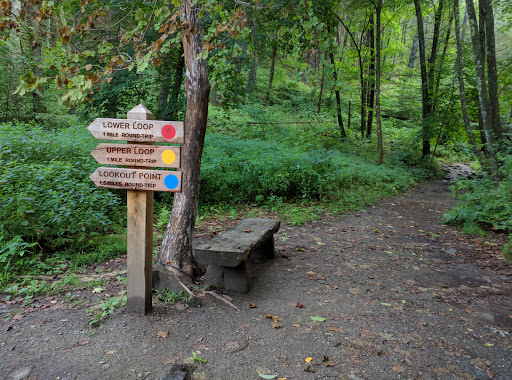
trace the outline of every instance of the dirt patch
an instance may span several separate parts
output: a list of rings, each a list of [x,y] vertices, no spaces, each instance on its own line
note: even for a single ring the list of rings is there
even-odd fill
[[[439,222],[442,215],[453,203],[446,183],[431,180],[405,194],[386,200],[375,206],[337,218],[326,216],[315,223],[299,227],[282,226],[276,238],[277,257],[270,262],[255,265],[251,290],[246,294],[230,294],[236,309],[210,295],[202,295],[196,308],[180,304],[166,305],[155,300],[153,313],[146,317],[135,317],[120,309],[104,322],[102,330],[88,327],[87,305],[100,302],[105,293],[112,295],[125,290],[115,274],[123,269],[123,259],[113,260],[96,269],[111,274],[111,280],[101,293],[92,293],[91,288],[75,291],[72,296],[40,298],[25,306],[18,300],[1,303],[0,378],[61,379],[162,379],[175,364],[196,355],[194,379],[261,379],[260,374],[288,379],[512,379],[512,342],[509,333],[512,328],[511,266],[498,255],[505,237],[492,234],[483,239],[470,238]],[[204,241],[209,233],[198,230],[199,241]]]

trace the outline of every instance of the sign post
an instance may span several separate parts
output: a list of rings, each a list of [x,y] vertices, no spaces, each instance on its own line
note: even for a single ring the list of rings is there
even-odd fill
[[[151,170],[152,167],[181,168],[181,147],[155,146],[153,142],[183,143],[184,137],[183,122],[157,121],[153,120],[153,114],[141,104],[127,113],[127,119],[95,119],[87,129],[98,139],[107,140],[127,141],[127,144],[118,144],[100,143],[91,154],[100,164],[115,165],[124,165],[128,168],[100,167],[89,176],[98,187],[122,189],[127,189],[127,312],[142,315],[149,313],[152,308],[152,262],[153,240],[153,191],[181,192],[182,172],[163,170]]]

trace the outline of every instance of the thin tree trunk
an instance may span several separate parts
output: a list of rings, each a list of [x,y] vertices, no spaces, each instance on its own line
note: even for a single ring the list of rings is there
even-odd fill
[[[217,92],[217,84],[213,84],[215,85],[211,88],[210,100],[210,104],[213,106],[217,106],[218,105]]]
[[[426,64],[425,39],[423,17],[419,0],[414,0],[416,15],[419,41],[420,61],[420,65],[422,85],[422,114],[423,118],[422,129],[422,137],[423,141],[422,148],[422,156],[425,157],[430,155],[430,143],[429,138],[430,132],[428,127],[426,124],[426,120],[430,113],[429,105],[430,103],[428,87],[428,80]]]
[[[175,73],[174,78],[173,86],[171,91],[169,100],[172,106],[170,116],[174,120],[178,120],[178,115],[179,107],[178,100],[182,85],[183,81],[183,72],[185,68],[185,63],[183,43],[179,45],[181,46],[178,54],[178,59]]]
[[[319,113],[321,112],[321,108],[323,95],[324,90],[325,72],[325,64],[322,68],[322,75],[321,80],[319,97],[318,102],[318,108],[317,113]]]
[[[368,104],[368,112],[366,132],[366,138],[370,138],[372,132],[373,118],[373,112],[375,101],[375,60],[375,39],[374,16],[371,14],[370,19],[368,35],[370,51],[370,60],[368,80],[369,89],[367,106]]]
[[[270,69],[269,80],[269,84],[266,97],[268,101],[269,98],[271,89],[272,89],[274,76],[275,70],[275,64],[277,53],[277,48],[275,47],[272,48],[272,53]]]
[[[492,127],[497,143],[500,144],[503,139],[503,135],[501,125],[499,106],[498,87],[498,81],[495,44],[495,31],[493,9],[491,0],[480,0],[480,6],[485,8],[486,45],[487,49],[487,70],[488,88],[489,96],[490,118]]]
[[[347,128],[350,129],[351,127],[351,113],[352,103],[351,99],[349,99],[348,106],[348,115]],[[512,111],[511,112],[512,114]]]
[[[478,147],[476,140],[474,137],[467,110],[467,105],[465,93],[465,87],[463,75],[462,50],[462,43],[460,33],[459,0],[454,0],[453,9],[453,13],[455,21],[455,33],[457,54],[456,57],[456,70],[458,77],[460,96],[462,116],[467,135],[473,149],[474,154],[478,157],[482,165],[484,165],[485,159],[481,151]]]
[[[333,67],[333,72],[334,84],[336,87],[335,93],[336,97],[337,113],[338,124],[340,129],[340,137],[343,139],[347,138],[343,123],[341,111],[341,102],[339,88],[338,90],[337,83],[338,79],[337,72],[334,59],[334,55],[331,51],[330,54],[331,63]]]
[[[495,157],[493,150],[495,139],[494,134],[489,121],[490,116],[489,107],[489,102],[487,92],[487,87],[485,77],[484,58],[475,10],[473,0],[466,0],[469,20],[472,43],[476,72],[476,79],[480,109],[480,116],[483,130],[485,134],[486,143],[486,150],[493,161]]]
[[[439,67],[437,71],[436,84],[434,92],[434,95],[437,95],[439,90],[441,77],[442,75],[442,71],[446,56],[447,50],[449,43],[451,33],[451,29],[453,18],[453,14],[454,13],[450,12],[450,16],[448,28],[441,57]]]
[[[434,89],[435,81],[436,65],[438,60],[437,55],[439,42],[440,28],[442,16],[442,11],[444,6],[445,0],[440,0],[435,14],[432,43],[431,52],[428,63],[428,77],[427,81],[429,99],[428,110],[430,115],[436,108],[433,102],[435,95],[435,87]]]
[[[377,0],[376,15],[376,56],[375,89],[375,106],[376,120],[378,152],[378,163],[382,164],[384,159],[383,144],[382,126],[381,119],[381,42],[381,22],[382,0]]]
[[[207,63],[205,59],[197,59],[203,48],[203,30],[199,15],[200,10],[199,3],[192,0],[183,0],[183,21],[187,27],[182,33],[182,39],[185,63],[187,68],[186,75],[185,89],[187,96],[187,105],[185,121],[185,142],[182,148],[182,169],[183,173],[182,192],[175,194],[171,217],[162,243],[162,247],[159,255],[159,261],[170,264],[185,271],[192,272],[195,263],[192,254],[192,234],[197,214],[200,166],[206,130],[208,110],[208,100],[210,89],[208,78]]]
[[[350,30],[339,16],[336,16],[345,29],[349,35],[353,42],[355,47],[358,54],[359,72],[360,81],[361,89],[361,120],[360,129],[361,137],[364,137],[365,128],[366,120],[366,109],[365,105],[366,97],[366,90],[364,80],[364,76],[363,61],[361,51],[361,47],[356,41],[354,36]]]
[[[414,68],[415,62],[417,56],[419,45],[419,36],[417,35],[414,36],[413,44],[411,48],[411,51],[409,59],[408,68],[412,70]]]

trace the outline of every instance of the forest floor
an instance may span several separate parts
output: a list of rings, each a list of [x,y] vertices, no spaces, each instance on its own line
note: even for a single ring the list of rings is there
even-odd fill
[[[247,294],[229,294],[236,308],[209,294],[198,295],[199,303],[194,306],[181,303],[167,304],[154,300],[154,311],[144,318],[126,314],[126,308],[118,309],[97,328],[89,327],[87,308],[125,290],[118,278],[125,270],[125,256],[90,269],[88,276],[102,276],[110,281],[100,289],[82,288],[63,296],[39,297],[24,306],[21,299],[5,301],[5,295],[0,297],[0,379],[179,379],[168,374],[173,365],[195,358],[192,379],[276,379],[512,379],[512,266],[503,260],[500,252],[505,236],[491,233],[481,238],[469,237],[454,228],[440,224],[441,215],[454,204],[447,183],[432,179],[405,193],[362,210],[337,217],[325,215],[316,222],[297,227],[282,225],[276,237],[276,258],[268,262],[255,265],[252,286]],[[203,241],[212,236],[210,226],[204,223],[197,232],[197,240]]]

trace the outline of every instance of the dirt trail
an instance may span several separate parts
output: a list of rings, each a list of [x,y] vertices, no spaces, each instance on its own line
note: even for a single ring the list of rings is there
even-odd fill
[[[180,363],[194,352],[208,363],[196,363],[194,379],[262,379],[260,375],[277,375],[274,379],[512,379],[512,341],[509,333],[512,329],[511,266],[502,261],[498,253],[504,237],[493,235],[480,239],[466,237],[453,228],[439,224],[440,217],[453,203],[447,185],[440,181],[429,181],[405,194],[386,200],[375,206],[337,218],[324,217],[316,223],[298,227],[282,226],[276,240],[277,256],[273,261],[255,265],[253,286],[248,294],[230,294],[238,310],[209,295],[201,297],[199,306],[189,307],[182,304],[166,305],[155,301],[153,314],[143,318],[127,315],[123,309],[117,310],[100,331],[88,328],[85,309],[61,297],[40,297],[27,307],[15,302],[0,302],[0,312],[4,315],[18,311],[22,317],[5,318],[0,324],[0,378],[61,379],[163,379],[174,363]],[[99,269],[119,271],[120,259],[106,264]],[[123,288],[113,280],[106,291],[113,294]],[[86,289],[73,294],[101,297]]]

